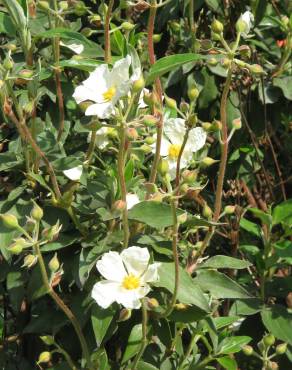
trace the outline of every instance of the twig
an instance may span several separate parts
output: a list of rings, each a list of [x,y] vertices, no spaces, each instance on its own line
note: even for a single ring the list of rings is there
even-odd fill
[[[140,349],[135,358],[133,362],[133,364],[131,368],[133,370],[137,370],[137,367],[140,360],[147,346],[147,326],[148,316],[146,304],[145,299],[142,299],[142,338],[141,345]]]
[[[106,14],[105,23],[104,35],[105,39],[105,58],[104,58],[106,63],[111,63],[111,54],[110,35],[110,21],[113,7],[114,3],[114,0],[109,0],[108,9]]]

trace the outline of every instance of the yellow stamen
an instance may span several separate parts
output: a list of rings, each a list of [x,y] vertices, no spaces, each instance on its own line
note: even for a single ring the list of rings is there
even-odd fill
[[[106,92],[102,94],[105,101],[106,102],[111,101],[115,95],[116,94],[116,90],[115,86],[113,86],[109,88]]]
[[[179,155],[181,149],[181,145],[177,144],[171,144],[168,149],[168,155],[170,159],[177,159]]]
[[[139,277],[136,276],[132,274],[129,274],[129,275],[125,277],[122,283],[122,285],[125,289],[130,290],[132,290],[138,288],[140,285],[140,281]]]

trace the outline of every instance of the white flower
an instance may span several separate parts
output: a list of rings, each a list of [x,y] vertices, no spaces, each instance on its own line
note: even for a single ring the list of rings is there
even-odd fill
[[[75,167],[70,169],[66,170],[63,171],[63,174],[71,180],[73,181],[77,181],[80,180],[83,170],[83,166],[81,165],[79,165]]]
[[[171,179],[175,178],[178,157],[182,146],[186,130],[185,124],[185,120],[180,118],[169,118],[165,120],[162,140],[161,145],[161,156],[165,158],[168,162]],[[189,164],[192,159],[194,153],[201,149],[205,144],[207,136],[206,132],[200,127],[196,127],[189,131],[188,139],[183,152],[180,163],[180,168],[186,168]],[[155,145],[153,145],[153,152],[155,149]]]
[[[84,48],[85,47],[81,44],[73,43],[65,43],[61,41],[60,44],[61,46],[66,47],[73,51],[73,52],[77,54],[81,54],[83,52]]]
[[[109,118],[112,113],[113,115],[115,105],[121,97],[127,96],[128,93],[134,80],[138,79],[141,72],[141,70],[136,68],[133,72],[132,76],[129,75],[129,70],[131,63],[131,57],[127,56],[126,58],[121,59],[114,64],[112,70],[109,69],[107,64],[102,64],[96,68],[82,84],[76,88],[73,96],[78,104],[84,101],[93,101],[94,103],[87,108],[85,112],[87,116],[95,115],[100,118]]]
[[[137,309],[141,307],[140,299],[147,295],[150,291],[150,287],[148,283],[155,282],[159,279],[158,270],[160,263],[149,264],[150,255],[148,249],[134,246],[126,249],[120,253],[111,251],[104,254],[101,259],[97,262],[96,266],[101,275],[106,279],[95,284],[92,291],[92,298],[103,308],[107,308],[114,302],[121,304],[126,308],[133,309]]]
[[[246,26],[245,32],[242,33],[243,37],[247,37],[253,25],[254,20],[254,16],[253,15],[250,11],[246,11],[245,13],[241,14],[240,19],[245,22]]]
[[[137,195],[136,194],[128,193],[126,196],[127,209],[129,210],[130,209],[135,205],[139,203],[140,201]]]
[[[145,94],[149,94],[149,89],[145,88],[144,87],[142,91],[141,91],[138,103],[138,108],[140,108],[140,109],[148,107],[148,106],[144,101],[144,96]]]

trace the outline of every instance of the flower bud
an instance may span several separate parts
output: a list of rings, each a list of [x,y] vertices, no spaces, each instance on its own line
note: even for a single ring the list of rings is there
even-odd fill
[[[153,137],[149,136],[145,139],[145,143],[149,145],[151,145],[156,142],[156,139]]]
[[[201,49],[205,51],[210,50],[213,46],[213,44],[211,40],[205,39],[200,41],[200,45]]]
[[[179,311],[183,311],[187,310],[188,306],[187,304],[179,303],[178,303],[174,305],[174,308]]]
[[[218,64],[218,60],[216,58],[212,57],[207,60],[207,64],[210,66],[216,66]]]
[[[31,217],[36,221],[40,221],[43,217],[43,210],[35,203],[34,202],[34,206],[31,212]]]
[[[145,183],[144,185],[146,189],[149,194],[153,194],[158,192],[158,188],[157,188],[156,184],[152,183],[148,182],[150,183]]]
[[[40,336],[40,338],[46,345],[50,345],[49,346],[54,344],[55,342],[53,336],[48,335],[46,336]]]
[[[161,159],[158,166],[158,172],[163,176],[169,172],[169,165],[167,160],[163,159]]]
[[[51,359],[51,353],[47,351],[42,352],[39,356],[38,363],[48,363]]]
[[[162,35],[163,34],[154,34],[153,37],[153,43],[159,43],[161,41]]]
[[[195,114],[191,114],[186,121],[186,125],[190,128],[194,127],[197,123],[198,119],[197,120],[197,115]]]
[[[152,152],[152,147],[146,144],[143,144],[140,148],[140,150],[146,154],[147,154]]]
[[[93,33],[94,32],[91,28],[87,27],[83,27],[85,28],[82,28],[81,33],[83,35],[86,37],[90,37]]]
[[[182,224],[186,222],[188,217],[186,212],[182,214],[177,217],[177,220],[179,224]],[[184,186],[188,184],[183,184],[185,185],[181,185]]]
[[[183,195],[187,193],[189,189],[189,185],[187,183],[183,183],[180,187],[179,190],[181,195]]]
[[[235,119],[232,121],[232,128],[236,130],[237,130],[241,129],[242,125],[241,119],[240,117]]]
[[[263,342],[265,345],[266,346],[272,346],[275,342],[275,337],[271,334],[269,334],[265,336],[264,335]]]
[[[92,105],[92,102],[88,101],[84,101],[78,104],[78,105],[82,112],[85,112],[86,111],[88,107]]]
[[[191,88],[188,91],[188,98],[191,100],[189,101],[196,100],[198,98],[199,94],[199,90],[195,87]]]
[[[22,266],[23,267],[25,267],[30,268],[36,264],[37,260],[37,256],[31,255],[33,254],[29,254],[24,257],[24,262]]]
[[[39,0],[38,3],[37,3],[40,8],[44,10],[48,10],[50,7],[49,3],[47,1],[43,0]]]
[[[202,124],[202,128],[207,132],[212,130],[212,124],[209,122],[203,122]]]
[[[96,14],[89,17],[90,24],[91,23],[97,27],[100,28],[102,24],[100,15]]]
[[[133,128],[128,128],[126,132],[126,133],[128,140],[133,141],[133,140],[137,140],[139,136],[137,131],[136,129],[132,127]]]
[[[221,66],[226,69],[230,68],[231,64],[231,60],[228,58],[223,58],[221,61]]]
[[[152,93],[144,93],[143,100],[146,105],[152,106],[154,103],[154,94]]]
[[[132,312],[132,310],[127,308],[123,308],[120,312],[119,317],[117,321],[118,322],[122,322],[126,321],[131,318]]]
[[[152,115],[145,115],[143,118],[143,124],[144,124],[148,127],[152,127],[156,125],[158,121],[158,119]]]
[[[249,65],[248,64],[246,65],[250,72],[256,75],[260,75],[265,73],[263,69],[259,64],[255,64]]]
[[[224,27],[222,23],[219,21],[215,19],[214,19],[211,25],[211,29],[215,34],[219,34],[223,32]]]
[[[284,26],[288,26],[289,22],[289,18],[285,15],[281,17],[281,21]]]
[[[275,362],[271,361],[268,362],[268,366],[267,370],[277,370],[279,369],[279,365]]]
[[[133,86],[133,92],[136,93],[140,92],[144,87],[145,86],[145,82],[143,77],[141,74],[141,76],[138,80],[134,81]]]
[[[6,43],[5,47],[12,52],[16,50],[17,48],[18,47],[14,44],[11,43],[7,44]]]
[[[245,58],[249,59],[251,56],[251,50],[249,46],[247,45],[241,45],[238,49],[239,52],[241,57],[244,58]]]
[[[147,298],[147,305],[149,309],[154,309],[158,307],[159,307],[159,301],[158,303],[157,299],[153,298]]]
[[[203,216],[208,219],[212,216],[212,211],[211,209],[207,204],[206,202],[203,208]]]
[[[220,41],[221,39],[220,34],[219,34],[212,32],[211,33],[211,39],[215,41]]]
[[[1,214],[0,217],[1,218],[3,223],[6,228],[11,229],[18,229],[20,227],[17,219],[14,215],[10,214]]]
[[[228,215],[234,214],[236,207],[231,205],[229,205],[224,208],[224,213]]]
[[[236,31],[239,33],[245,33],[248,29],[249,28],[247,23],[240,17],[236,23]]]
[[[48,266],[49,266],[50,271],[54,273],[55,272],[59,269],[60,265],[57,255],[57,253],[55,253],[53,257],[49,262]]]
[[[252,347],[249,345],[245,345],[242,347],[242,351],[246,356],[250,356],[252,355],[254,351]]]
[[[165,96],[165,102],[167,106],[168,107],[172,109],[176,109],[177,108],[177,104],[175,100],[171,98],[166,95]]]
[[[183,113],[187,113],[189,109],[189,104],[186,102],[182,101],[180,104],[180,109]]]
[[[218,161],[213,159],[214,158],[208,157],[206,157],[202,159],[201,163],[204,167],[208,167],[212,165]]]
[[[23,248],[23,244],[16,241],[17,242],[15,242],[8,247],[7,248],[7,249],[10,253],[14,255],[18,255],[22,252]]]
[[[157,192],[154,193],[151,197],[151,201],[156,201],[154,202],[160,203],[162,202],[164,197],[161,193],[157,191]]]
[[[74,8],[74,12],[77,16],[81,16],[86,14],[87,10],[87,8],[84,2],[83,1],[79,1],[75,4]]]
[[[188,170],[184,170],[182,173],[182,178],[185,183],[189,185],[192,185],[195,181],[197,177],[197,172],[195,171]]]
[[[11,70],[13,67],[14,63],[12,59],[8,57],[6,57],[3,63],[3,67],[7,70]]]
[[[179,23],[175,21],[171,21],[170,23],[170,27],[172,30],[173,31],[176,33],[180,31],[181,29],[181,27]]]
[[[59,4],[59,9],[63,11],[68,9],[68,2],[66,1],[60,1]]]
[[[113,205],[112,210],[115,211],[122,212],[126,207],[126,202],[120,199],[120,200],[115,201]]]
[[[282,343],[276,346],[276,353],[277,355],[281,355],[285,353],[287,349],[287,343]]]
[[[33,77],[34,73],[32,70],[26,69],[24,69],[19,72],[19,76],[20,78],[29,79]]]
[[[261,353],[262,351],[262,354],[264,350],[265,352],[265,343],[264,345],[263,340],[261,340],[261,341],[257,343],[257,346]]]
[[[131,31],[135,26],[135,25],[129,22],[124,22],[121,24],[121,28],[126,31]]]

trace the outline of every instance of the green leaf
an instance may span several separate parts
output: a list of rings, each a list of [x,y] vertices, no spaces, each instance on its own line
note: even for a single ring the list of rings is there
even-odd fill
[[[287,77],[283,77],[275,78],[273,80],[273,85],[279,87],[282,91],[286,99],[291,100],[292,100],[292,76],[285,76]]]
[[[103,62],[92,59],[79,59],[71,58],[73,59],[64,60],[60,61],[59,65],[64,68],[66,67],[71,68],[73,68],[90,72],[92,71],[100,65]]]
[[[246,316],[253,315],[261,311],[262,307],[263,304],[261,300],[256,298],[250,298],[252,299],[240,300],[236,300],[232,306],[229,313],[231,315],[235,315]]]
[[[214,226],[223,225],[222,223],[218,223],[206,220],[200,217],[191,215],[193,216],[189,216],[187,220],[184,224],[184,226],[189,227],[205,227]]]
[[[146,224],[154,228],[160,229],[166,227],[173,225],[173,218],[171,209],[170,205],[153,201],[144,201],[137,204],[129,210],[128,217],[129,219],[138,221]],[[185,212],[181,210],[177,210],[177,216],[184,214]]]
[[[261,237],[260,226],[244,218],[241,218],[240,223],[240,227],[242,228],[251,234],[260,238]]]
[[[207,108],[210,104],[211,102],[215,100],[218,94],[218,91],[214,76],[208,73],[208,71],[206,68],[202,70],[202,75],[204,79],[204,87],[200,94],[198,99],[199,107],[200,109]]]
[[[262,310],[261,315],[263,322],[265,326],[275,337],[288,343],[292,346],[292,313],[288,311],[285,307],[279,305],[275,305],[270,308],[266,307]]]
[[[213,318],[213,323],[214,323],[217,330],[227,326],[231,325],[240,319],[240,317],[238,316],[227,316],[225,317],[217,317]]]
[[[41,247],[41,251],[44,252],[50,252],[54,251],[59,250],[73,244],[74,243],[80,238],[80,234],[77,232],[70,232],[72,233],[68,234],[61,233],[56,241],[50,242],[46,244],[45,244]]]
[[[292,199],[286,200],[288,201],[283,202],[275,207],[272,214],[273,224],[274,225],[276,225],[283,222],[284,223],[288,224],[289,227],[292,223]]]
[[[122,360],[122,364],[124,364],[138,352],[141,345],[142,333],[142,324],[136,324],[132,329],[129,337],[127,342],[127,346],[124,353]]]
[[[187,63],[197,61],[204,59],[205,58],[201,55],[196,54],[192,53],[187,53],[185,54],[180,54],[168,56],[162,58],[158,60],[155,64],[151,66],[149,73],[147,77],[147,84],[149,84],[154,81],[157,77],[161,76]]]
[[[138,365],[137,366],[137,370],[158,370],[158,368],[150,364],[143,361],[139,361]]]
[[[257,208],[248,208],[248,211],[252,212],[254,216],[258,218],[266,225],[271,225],[272,221],[272,219],[271,215],[268,214]]]
[[[227,276],[223,274],[216,271],[210,270],[198,270],[198,276],[194,279],[199,285],[203,291],[209,291],[212,296],[219,299],[222,298],[251,298],[248,292],[242,287],[234,281]]]
[[[8,15],[4,13],[0,12],[0,33],[4,33],[10,36],[10,37],[15,35],[16,33],[16,29],[13,23]]]
[[[245,345],[251,341],[251,338],[247,336],[234,336],[232,337],[227,337],[222,340],[223,341],[219,343],[218,350],[218,354],[228,354],[235,353],[240,351],[243,345]]]
[[[267,0],[257,0],[256,3],[255,20],[255,25],[258,25],[260,23],[264,16],[266,11],[267,4],[268,4]]]
[[[91,320],[93,329],[95,335],[96,343],[98,347],[101,345],[102,341],[105,336],[114,316],[115,312],[112,307],[105,309],[102,308],[95,304],[92,310]]]
[[[12,20],[18,32],[21,32],[27,29],[27,18],[22,7],[17,0],[2,0],[11,17]]]
[[[250,262],[223,255],[217,255],[208,259],[205,263],[198,265],[198,268],[220,269],[222,268],[239,269],[243,269],[248,267],[252,265]]]
[[[237,363],[233,358],[229,357],[223,357],[218,359],[217,358],[218,363],[222,366],[227,370],[237,370]]]
[[[203,293],[198,285],[184,269],[180,267],[179,269],[180,279],[179,287],[177,297],[181,303],[194,305],[200,308],[204,311],[209,313],[209,305],[207,300]],[[161,263],[159,270],[159,281],[153,285],[163,287],[173,294],[175,283],[174,263]]]

